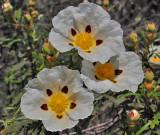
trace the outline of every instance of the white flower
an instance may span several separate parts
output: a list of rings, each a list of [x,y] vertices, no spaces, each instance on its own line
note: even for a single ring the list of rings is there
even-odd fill
[[[98,62],[92,63],[86,60],[83,60],[82,62],[82,66],[81,73],[82,71],[81,77],[85,84],[88,88],[95,91],[99,93],[103,93],[111,89],[111,90],[119,92],[120,91],[127,89],[133,91],[131,92],[136,92],[137,89],[139,84],[143,81],[144,75],[142,68],[142,64],[138,55],[137,55],[133,52],[126,52],[118,56],[111,57],[111,59],[107,62],[104,64],[102,64]]]
[[[93,3],[82,3],[77,7],[73,7],[71,6],[61,11],[54,17],[52,22],[53,24],[53,28],[50,33],[49,36],[49,40],[54,47],[61,52],[66,52],[74,48],[76,48],[77,49],[80,56],[92,62],[98,61],[102,63],[105,63],[112,56],[114,56],[121,53],[125,51],[125,47],[124,47],[122,38],[123,36],[123,32],[121,28],[120,24],[113,20],[110,20],[110,16],[102,7],[97,5]]]
[[[160,58],[155,55],[151,55],[153,56],[151,58],[150,56],[149,63],[153,69],[160,69]],[[157,49],[156,53],[159,53],[160,53],[160,46],[155,46],[154,45],[153,50]],[[150,50],[151,50],[151,49],[150,48]],[[159,55],[160,55],[160,54],[159,54]]]
[[[43,123],[46,129],[46,130],[53,131],[61,131],[67,128],[69,128],[73,127],[77,124],[79,119],[83,119],[87,117],[92,113],[93,107],[93,102],[94,100],[93,93],[88,91],[82,87],[82,81],[81,81],[79,72],[74,70],[71,70],[64,66],[58,66],[51,69],[44,69],[38,73],[37,78],[33,79],[29,81],[25,88],[26,92],[24,94],[21,99],[21,110],[27,118],[34,119],[42,120]]]

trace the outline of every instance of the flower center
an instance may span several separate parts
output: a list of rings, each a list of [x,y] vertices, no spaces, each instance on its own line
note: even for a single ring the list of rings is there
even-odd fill
[[[94,39],[90,33],[82,33],[78,34],[75,38],[74,46],[78,46],[79,47],[84,51],[90,51],[90,49],[94,47],[95,45],[96,47],[96,44],[94,40]]]
[[[62,93],[56,93],[52,95],[51,98],[49,105],[49,106],[52,110],[53,111],[58,114],[63,114],[61,113],[65,112],[65,109],[70,107],[68,106],[70,105],[69,102],[68,98]]]
[[[96,70],[96,77],[101,80],[103,80],[107,79],[113,81],[113,80],[115,76],[115,71],[111,62],[110,62],[103,64],[99,64],[95,66]]]
[[[160,62],[160,58],[159,58],[155,56],[154,56],[151,61],[154,62]]]

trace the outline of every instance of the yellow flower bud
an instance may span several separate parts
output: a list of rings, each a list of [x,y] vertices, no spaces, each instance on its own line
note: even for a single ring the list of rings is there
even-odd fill
[[[135,44],[138,42],[138,35],[134,32],[132,32],[129,37],[132,43]]]
[[[30,15],[30,13],[29,15],[27,11],[24,15],[25,21],[28,23],[30,23],[32,19]]]
[[[155,81],[154,80],[150,83],[146,83],[148,82],[144,81],[144,86],[147,92],[151,92],[149,91],[153,90]]]
[[[28,3],[29,7],[35,7],[36,6],[36,2],[34,0],[30,0]]]
[[[43,46],[43,51],[49,55],[53,56],[54,52],[54,48],[48,40],[47,38],[46,41]]]
[[[139,120],[140,116],[139,112],[136,110],[135,109],[131,110],[131,111],[127,113],[127,116],[130,121],[134,122]]]
[[[104,0],[103,2],[104,6],[110,5],[109,4],[109,0]]]
[[[157,31],[157,28],[156,28],[154,23],[152,22],[148,23],[148,24],[146,28],[147,31],[151,31],[152,32]]]
[[[87,3],[89,1],[87,0],[83,0],[82,4],[83,3]]]
[[[147,70],[144,75],[145,77],[145,81],[150,82],[148,83],[152,82],[153,78],[154,80],[154,75],[150,68],[147,68]]]
[[[34,10],[31,12],[31,15],[33,19],[37,18],[39,14],[38,11]]]

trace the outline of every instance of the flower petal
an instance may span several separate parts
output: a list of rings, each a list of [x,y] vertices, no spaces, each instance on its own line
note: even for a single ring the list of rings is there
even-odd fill
[[[68,119],[70,118],[66,115],[65,115],[60,119],[59,119],[55,116],[53,115],[49,118],[51,119],[45,120],[42,121],[46,129],[47,130],[52,132],[57,131],[61,131],[67,128],[71,128],[75,126],[78,122],[78,120],[74,120]]]
[[[79,119],[83,119],[89,116],[89,114],[90,116],[93,110],[93,104],[94,98],[93,93],[88,91],[84,89],[81,90],[81,91],[74,94],[70,97],[71,101],[72,99],[73,101],[76,105],[76,106],[73,110],[71,109],[66,112],[70,118],[75,120]],[[82,110],[84,111],[81,111]]]
[[[123,54],[118,57],[117,56],[117,61],[119,61],[119,69],[122,69],[123,71],[123,73],[116,78],[117,83],[114,83],[112,89],[118,91],[120,91],[126,89],[133,91],[131,92],[136,92],[139,84],[143,81],[144,77],[144,74],[142,68],[142,63],[138,55],[133,52],[127,52]]]
[[[61,35],[58,33],[57,33],[52,29],[50,33],[49,34],[49,40],[53,46],[54,47],[58,50],[62,52],[65,52],[70,50],[74,48],[68,44],[72,41],[70,39],[66,39],[68,38]]]
[[[45,119],[49,119],[50,116],[52,112],[48,110],[49,111],[43,111],[45,110],[41,109],[41,105],[43,104],[47,104],[48,102],[48,100],[46,96],[39,91],[34,89],[29,89],[31,90],[27,90],[24,94],[21,99],[21,110],[27,118],[33,119],[37,119],[41,120]]]

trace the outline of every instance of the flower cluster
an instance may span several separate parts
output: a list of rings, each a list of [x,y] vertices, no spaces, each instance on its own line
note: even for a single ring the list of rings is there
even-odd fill
[[[38,119],[42,121],[47,130],[52,131],[61,131],[67,128],[73,127],[77,124],[79,119],[83,119],[91,115],[93,108],[93,103],[94,99],[92,90],[98,93],[104,93],[110,90],[118,92],[124,90],[130,90],[135,93],[139,84],[143,81],[144,75],[140,58],[135,52],[126,52],[123,43],[123,32],[119,23],[110,19],[110,16],[102,7],[92,3],[85,2],[76,7],[71,6],[59,12],[53,19],[53,27],[49,35],[49,40],[52,46],[61,52],[66,52],[75,49],[83,59],[82,63],[81,74],[76,70],[71,70],[64,66],[59,66],[48,69],[46,68],[39,72],[36,78],[29,81],[25,88],[26,91],[21,100],[21,109],[27,118],[34,119]],[[83,88],[83,81],[86,86],[89,89]]]

